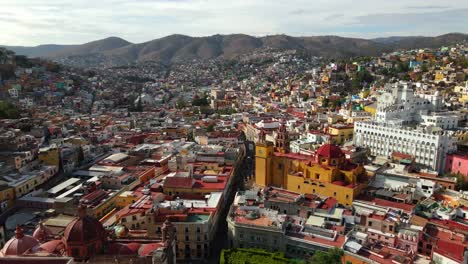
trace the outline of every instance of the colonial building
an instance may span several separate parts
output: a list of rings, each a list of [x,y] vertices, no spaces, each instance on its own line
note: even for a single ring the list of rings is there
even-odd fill
[[[452,135],[451,131],[436,132],[426,129],[413,129],[390,122],[382,123],[371,121],[366,122],[356,122],[355,127],[354,144],[361,147],[366,147],[370,149],[371,155],[388,157],[397,152],[410,155],[415,158],[416,162],[431,169],[442,173],[445,168],[445,163],[448,153],[454,152],[457,148],[456,139]]]
[[[255,179],[257,186],[273,186],[285,188],[288,190],[305,194],[314,194],[336,198],[340,204],[347,206],[351,205],[354,197],[360,194],[363,189],[367,186],[367,177],[365,169],[360,165],[352,164],[345,156],[339,147],[331,144],[323,144],[313,156],[289,153],[286,142],[289,141],[285,129],[278,136],[276,142],[276,146],[264,140],[264,133],[261,137],[260,143],[256,144],[256,158]]]

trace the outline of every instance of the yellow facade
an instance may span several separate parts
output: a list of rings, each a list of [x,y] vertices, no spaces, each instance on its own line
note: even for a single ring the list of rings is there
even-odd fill
[[[14,188],[6,186],[1,186],[0,193],[0,203],[2,207],[2,208],[7,209],[5,208],[10,208],[13,204],[15,200],[15,197]]]
[[[45,150],[41,149],[38,155],[39,160],[41,160],[44,164],[48,165],[55,166],[59,167],[60,163],[59,152],[58,148],[49,148]]]
[[[108,213],[113,210],[116,206],[117,197],[125,190],[121,190],[114,194],[113,194],[108,198],[102,201],[101,203],[94,207],[87,209],[89,210],[88,214],[99,219],[103,217]]]
[[[445,77],[445,76],[442,71],[437,71],[435,74],[434,80],[437,82],[444,81]]]
[[[344,162],[344,157],[338,159],[332,158],[329,160],[324,157],[320,157],[321,161],[305,161],[297,159],[292,156],[274,153],[274,147],[263,144],[256,145],[255,181],[257,186],[272,186],[284,188],[288,190],[304,194],[314,194],[331,197],[335,198],[341,205],[350,206],[354,198],[359,195],[364,188],[367,187],[367,181],[363,182],[359,182],[360,179],[367,177],[365,169],[361,166],[348,170],[342,170],[335,166],[330,166],[325,164],[339,164]]]
[[[352,126],[335,127],[331,126],[333,127],[329,127],[328,134],[333,136],[332,139],[332,143],[337,144],[342,144],[347,141],[352,140],[354,131],[354,127]]]
[[[117,208],[123,208],[128,205],[132,204],[138,200],[139,198],[134,192],[130,191],[123,191],[116,199],[116,204]]]
[[[364,112],[365,111],[369,113],[374,117],[375,117],[376,113],[376,107],[374,106],[365,106],[364,108]]]

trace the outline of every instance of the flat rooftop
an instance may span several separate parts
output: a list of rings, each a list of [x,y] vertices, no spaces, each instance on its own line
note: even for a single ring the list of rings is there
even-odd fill
[[[187,217],[186,222],[189,222],[200,223],[208,221],[210,216],[205,214],[192,214]]]

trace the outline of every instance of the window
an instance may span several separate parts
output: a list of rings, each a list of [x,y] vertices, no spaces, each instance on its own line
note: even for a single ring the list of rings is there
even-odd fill
[[[297,187],[298,191],[300,189],[300,185],[298,185]]]
[[[189,236],[185,236],[185,241],[189,241]]]
[[[333,195],[336,197],[336,193],[335,191]]]
[[[320,174],[316,173],[315,174],[315,179],[319,180],[320,178]]]
[[[372,227],[372,222],[370,220],[368,223],[369,228],[371,225]]]

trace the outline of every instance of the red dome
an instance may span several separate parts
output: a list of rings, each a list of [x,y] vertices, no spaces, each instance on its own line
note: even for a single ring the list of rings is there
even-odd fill
[[[152,243],[148,244],[142,245],[140,249],[139,250],[139,256],[145,257],[148,256],[152,255],[154,251],[159,249],[160,248],[164,246],[162,243]]]
[[[42,223],[39,223],[39,225],[33,233],[33,238],[37,239],[37,240],[42,242],[46,240],[53,235],[51,230]]]
[[[141,244],[137,243],[121,244],[123,243],[113,243],[109,245],[107,253],[113,255],[137,255],[139,250],[141,246]]]
[[[16,229],[15,234],[16,232],[15,237],[11,238],[10,240],[6,242],[1,252],[4,256],[18,256],[22,255],[29,250],[37,248],[39,245],[39,241],[32,237],[27,235],[24,235],[23,230],[18,226]]]
[[[329,159],[335,159],[344,157],[344,155],[340,147],[330,144],[323,144],[317,151],[317,155],[323,157],[325,157]]]
[[[63,242],[64,240],[67,244],[71,243],[75,243],[86,244],[93,241],[100,240],[105,240],[105,230],[103,226],[96,218],[87,215],[82,217],[81,217],[74,220],[68,224],[64,232]]]
[[[50,254],[63,255],[65,251],[65,246],[62,240],[51,240],[41,245],[39,249],[44,252],[46,252]]]

